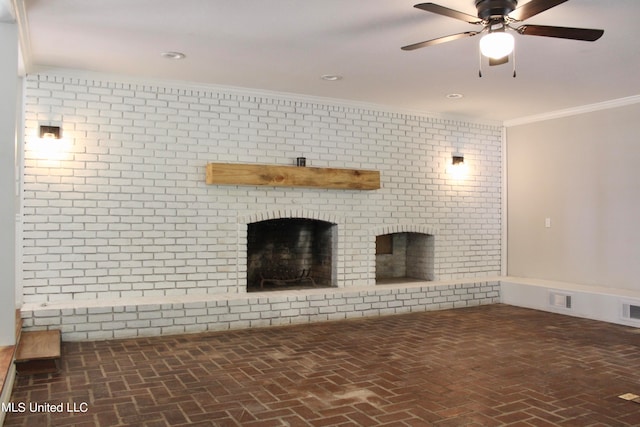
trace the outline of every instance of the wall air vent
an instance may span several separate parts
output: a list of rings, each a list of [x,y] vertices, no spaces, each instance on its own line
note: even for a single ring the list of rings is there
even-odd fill
[[[638,322],[640,323],[640,302],[636,302],[622,301],[622,319]]]
[[[572,305],[572,297],[570,294],[562,293],[551,291],[549,294],[549,303],[551,307],[558,308],[567,309],[571,309]]]

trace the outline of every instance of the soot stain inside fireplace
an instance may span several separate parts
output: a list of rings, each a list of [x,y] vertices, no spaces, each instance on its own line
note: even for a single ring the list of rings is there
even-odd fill
[[[248,224],[247,253],[247,292],[320,287],[331,287],[333,282],[333,253],[335,224],[326,221],[298,218],[268,220]]]

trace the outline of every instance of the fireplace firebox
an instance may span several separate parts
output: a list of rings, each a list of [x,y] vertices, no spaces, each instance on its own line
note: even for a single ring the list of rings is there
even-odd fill
[[[326,221],[301,218],[288,218],[261,221],[248,224],[247,247],[247,292],[320,287],[333,287],[334,256],[333,251],[335,240],[334,236],[336,225]]]

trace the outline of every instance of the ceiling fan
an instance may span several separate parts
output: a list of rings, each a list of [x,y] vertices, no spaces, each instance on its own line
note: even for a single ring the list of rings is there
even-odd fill
[[[415,8],[460,20],[484,27],[479,31],[469,31],[437,38],[405,46],[400,49],[408,51],[486,33],[480,41],[480,48],[482,55],[489,57],[489,65],[499,65],[508,62],[509,54],[513,51],[514,41],[510,31],[525,35],[541,36],[594,42],[604,34],[605,30],[523,24],[519,26],[513,26],[518,23],[565,2],[569,0],[532,0],[517,8],[518,0],[475,0],[477,16],[458,11],[432,3],[415,4]]]

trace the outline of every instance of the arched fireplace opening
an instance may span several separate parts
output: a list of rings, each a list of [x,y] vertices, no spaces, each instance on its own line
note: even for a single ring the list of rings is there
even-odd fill
[[[434,240],[433,235],[414,232],[399,232],[376,236],[376,284],[385,284],[412,281],[429,281],[434,280]]]
[[[261,221],[248,224],[247,255],[247,292],[322,287],[333,287],[334,267],[335,224],[320,220],[300,218],[286,218]]]

